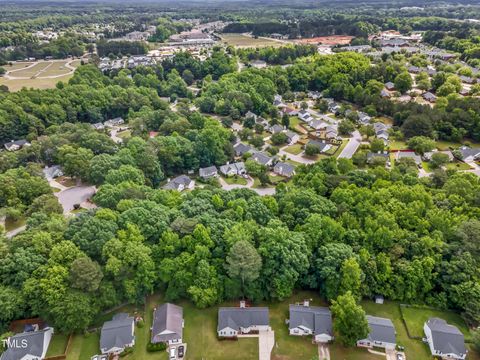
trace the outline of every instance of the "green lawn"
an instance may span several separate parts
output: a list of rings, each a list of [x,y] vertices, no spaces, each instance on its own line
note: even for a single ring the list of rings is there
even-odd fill
[[[95,332],[96,333],[90,333],[86,335],[74,335],[71,345],[67,354],[66,360],[83,360],[90,359],[94,355],[99,354],[99,341],[100,337],[99,333]]]
[[[411,336],[424,337],[423,327],[424,323],[431,317],[437,317],[442,319],[448,322],[449,324],[454,325],[464,334],[466,338],[470,338],[470,332],[467,326],[464,321],[459,314],[452,312],[448,311],[436,310],[412,307],[404,307],[402,310],[408,328]]]
[[[240,176],[233,176],[229,177],[225,177],[223,178],[227,184],[233,185],[236,184],[241,185],[245,185],[247,184],[247,180],[244,178]]]
[[[289,146],[284,149],[285,152],[295,155],[297,155],[301,153],[303,151],[302,146],[301,144],[296,144]]]
[[[277,175],[268,175],[269,179],[272,184],[276,184],[280,182],[281,182],[286,179],[285,177]]]
[[[392,140],[389,142],[389,146],[390,150],[401,150],[408,149],[406,142],[398,140]]]
[[[5,231],[11,231],[16,229],[26,224],[26,219],[25,217],[21,217],[17,220],[13,220],[7,217],[5,221]]]
[[[460,161],[456,161],[446,164],[446,168],[449,170],[469,170],[471,169],[470,165]]]
[[[405,347],[406,359],[425,360],[431,359],[427,346],[419,340],[411,339],[409,338],[405,327],[402,321],[399,305],[397,302],[393,302],[387,301],[383,304],[375,304],[375,302],[370,300],[364,300],[361,304],[367,315],[370,315],[388,318],[392,321],[395,327],[397,335],[397,344]],[[422,324],[422,337],[423,335],[423,322]]]
[[[46,356],[48,357],[53,356],[62,355],[65,353],[68,340],[68,335],[61,334],[55,333],[52,338],[50,342]]]
[[[126,131],[119,132],[118,131],[117,136],[122,139],[126,139],[131,137],[131,131],[129,130],[124,130]]]
[[[354,347],[352,348],[348,348],[344,347],[337,343],[329,344],[331,359],[334,360],[384,360],[386,356],[369,353],[367,349]],[[410,359],[418,360],[414,357]]]

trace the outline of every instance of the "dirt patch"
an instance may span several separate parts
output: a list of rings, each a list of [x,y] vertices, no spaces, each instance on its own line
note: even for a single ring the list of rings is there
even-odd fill
[[[332,35],[330,36],[323,36],[319,37],[309,38],[298,40],[299,43],[307,44],[311,44],[334,45],[348,45],[354,37],[353,36],[341,35]]]

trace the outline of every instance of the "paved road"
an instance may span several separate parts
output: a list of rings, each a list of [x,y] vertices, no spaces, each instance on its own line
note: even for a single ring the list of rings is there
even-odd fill
[[[319,360],[330,360],[330,354],[328,346],[326,344],[318,343],[318,350]]]
[[[6,237],[9,239],[13,238],[13,237],[21,232],[22,232],[26,229],[26,225],[21,226],[13,230],[6,233]]]
[[[54,194],[57,197],[64,210],[64,214],[66,214],[73,210],[75,204],[80,204],[84,202],[95,194],[96,190],[95,186],[77,186],[62,191]]]
[[[344,158],[351,159],[354,154],[357,150],[360,145],[361,141],[361,135],[358,130],[355,130],[352,135],[352,136],[349,140],[348,144],[347,144],[339,155],[338,158]]]
[[[270,330],[261,330],[263,331],[259,331],[259,360],[270,360],[271,358],[271,352],[275,343],[274,331]]]

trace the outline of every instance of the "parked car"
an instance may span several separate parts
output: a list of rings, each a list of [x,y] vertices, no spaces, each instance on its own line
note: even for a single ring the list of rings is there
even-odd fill
[[[184,346],[182,345],[178,347],[178,356],[179,358],[183,358],[184,356]]]
[[[397,353],[396,355],[396,359],[399,360],[404,360],[404,355],[401,353]]]
[[[169,359],[172,360],[176,360],[176,350],[173,346],[171,349],[170,347],[169,355]]]

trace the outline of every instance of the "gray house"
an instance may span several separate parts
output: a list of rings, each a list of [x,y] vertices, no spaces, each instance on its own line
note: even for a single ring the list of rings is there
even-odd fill
[[[241,307],[221,307],[218,311],[218,320],[217,333],[219,337],[235,337],[240,334],[246,334],[255,331],[265,331],[270,330],[269,321],[269,310],[265,307],[246,307],[241,304]]]
[[[462,160],[466,162],[471,162],[480,159],[480,148],[471,148],[464,146],[463,146],[458,149],[462,156]]]
[[[169,181],[168,182],[163,188],[167,190],[176,190],[181,192],[182,191],[186,189],[193,189],[195,185],[195,182],[187,176],[185,175],[181,175]]]
[[[36,331],[19,333],[8,338],[7,343],[7,349],[0,355],[0,360],[44,360],[55,329],[47,327],[45,329]]]
[[[216,167],[217,166],[209,166],[211,167],[201,168],[199,170],[199,176],[204,179],[206,179],[219,176],[218,175],[218,171]]]
[[[235,155],[238,156],[242,156],[246,153],[250,152],[252,149],[251,147],[245,144],[240,142],[235,145],[234,146]]]
[[[224,175],[227,176],[242,175],[246,174],[246,170],[244,162],[237,162],[235,163],[222,165],[220,168],[220,172]]]
[[[252,155],[252,159],[258,163],[262,165],[269,166],[272,164],[273,160],[274,159],[270,157],[264,153],[260,152],[256,152]]]
[[[370,348],[374,347],[379,347],[387,349],[395,349],[396,345],[396,334],[394,326],[390,319],[366,315],[370,331],[367,338],[357,341],[357,346]]]
[[[281,162],[277,162],[274,167],[273,170],[273,172],[277,174],[282,176],[289,177],[293,176],[295,173],[295,167],[292,165],[287,163]]]
[[[23,140],[18,140],[9,142],[4,144],[5,149],[8,151],[16,151],[20,149],[25,146],[30,146],[30,144],[27,140],[21,139]]]
[[[134,318],[125,313],[119,313],[113,317],[111,321],[105,322],[101,329],[100,344],[100,349],[103,354],[119,354],[125,350],[125,348],[134,346],[135,342],[134,329]]]
[[[437,356],[443,359],[465,359],[467,354],[467,350],[465,346],[464,336],[457,327],[448,324],[445,320],[437,318],[430,318],[424,325],[424,330],[426,337],[432,356]]]
[[[303,305],[289,305],[289,331],[290,335],[301,336],[313,335],[315,342],[325,343],[333,340],[333,335],[332,316],[330,310],[325,307],[321,307],[309,306],[308,301]]]
[[[170,303],[166,303],[155,309],[153,315],[153,325],[151,331],[151,343],[157,343],[163,342],[170,345],[182,343],[183,329],[183,308],[179,306]]]

